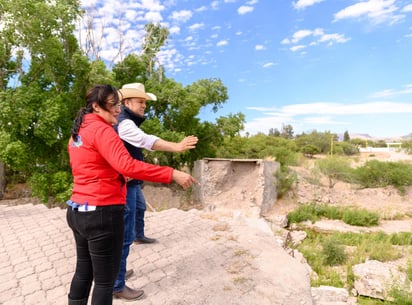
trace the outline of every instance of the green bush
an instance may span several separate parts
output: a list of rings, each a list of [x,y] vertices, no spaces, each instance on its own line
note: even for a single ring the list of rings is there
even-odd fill
[[[303,146],[300,150],[304,155],[310,158],[313,158],[314,155],[319,153],[320,151],[320,150],[317,146],[310,144],[306,144],[308,145]]]
[[[412,305],[412,293],[403,289],[395,287],[391,290],[390,295],[392,296],[393,300],[392,304],[401,305]]]
[[[297,175],[295,171],[290,170],[287,166],[282,166],[281,164],[279,171],[278,170],[275,174],[276,180],[277,197],[280,198],[291,189],[292,189],[293,185],[297,182]]]
[[[314,222],[318,220],[322,217],[330,219],[336,219],[341,220],[349,225],[364,226],[368,227],[380,224],[379,223],[379,214],[362,209],[354,209],[330,206],[323,204],[319,204],[311,203],[309,204],[301,205],[296,209],[290,212],[287,216],[290,223],[297,223],[308,220]]]
[[[325,239],[322,244],[323,249],[322,252],[324,259],[325,266],[326,265],[332,266],[341,265],[346,262],[347,258],[347,256],[345,252],[345,248],[343,245],[339,244],[337,240],[331,237],[326,239]]]
[[[359,184],[362,188],[368,188],[385,187],[391,185],[397,188],[403,194],[405,186],[412,186],[412,165],[405,162],[383,162],[375,160],[371,160],[366,162],[363,166],[357,168],[352,171],[352,177],[355,183]]]
[[[319,168],[320,172],[328,177],[329,181],[329,188],[333,188],[336,183],[340,180],[344,181],[348,181],[351,175],[352,171],[349,159],[333,156],[326,157],[328,158],[318,160],[316,163],[317,168]]]
[[[33,196],[37,197],[44,203],[49,203],[50,198],[54,202],[62,204],[69,198],[71,194],[72,184],[72,176],[68,172],[60,171],[53,174],[45,173],[34,173],[29,181]]]
[[[396,233],[392,234],[390,240],[393,245],[398,245],[403,246],[405,245],[412,246],[412,233],[410,232],[398,232],[400,233]]]
[[[362,209],[357,209],[353,210],[347,209],[343,212],[342,219],[345,223],[346,223],[350,225],[359,226],[367,226],[365,227],[375,226],[379,224],[379,215],[376,213],[372,212]]]

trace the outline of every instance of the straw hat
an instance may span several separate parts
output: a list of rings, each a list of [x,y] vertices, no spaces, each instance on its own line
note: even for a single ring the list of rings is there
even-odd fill
[[[145,92],[145,88],[143,84],[139,83],[130,83],[122,86],[122,88],[118,90],[120,99],[123,100],[128,98],[132,98],[136,97],[137,98],[144,98],[147,100],[152,100],[156,102],[157,98],[154,94],[147,92]]]

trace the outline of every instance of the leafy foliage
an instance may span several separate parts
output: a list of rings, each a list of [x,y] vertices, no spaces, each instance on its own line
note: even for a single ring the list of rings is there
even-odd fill
[[[352,209],[344,207],[339,207],[331,206],[324,204],[320,204],[310,203],[301,205],[296,209],[288,214],[289,223],[297,223],[309,220],[313,222],[317,221],[323,217],[330,219],[336,219],[341,220],[348,224],[353,225],[371,227],[379,224],[379,215],[376,213],[368,211],[364,209]]]
[[[213,157],[226,135],[237,135],[243,126],[244,116],[240,113],[227,118],[221,117],[217,123],[201,122],[198,117],[200,109],[210,107],[215,113],[227,100],[227,89],[219,79],[201,79],[185,87],[171,79],[165,77],[163,67],[159,66],[156,55],[167,39],[168,31],[159,25],[149,24],[145,27],[147,34],[140,55],[129,54],[110,71],[97,54],[93,54],[93,60],[83,55],[90,53],[81,51],[74,35],[74,25],[81,12],[78,1],[17,0],[12,2],[0,0],[2,26],[0,30],[0,106],[2,110],[0,114],[0,142],[3,148],[0,152],[0,160],[6,167],[6,173],[27,178],[32,188],[32,193],[45,202],[53,201],[64,202],[68,197],[71,187],[71,178],[67,148],[72,123],[78,111],[83,105],[85,92],[92,85],[99,83],[109,83],[119,86],[131,82],[144,82],[148,91],[157,93],[158,101],[149,104],[147,115],[148,119],[142,127],[145,131],[170,141],[180,141],[184,136],[193,134],[199,136],[199,143],[196,150],[178,154],[164,153],[148,153],[147,160],[175,167],[192,166],[194,161],[205,156]]]
[[[408,163],[402,162],[383,162],[375,160],[369,160],[364,165],[353,170],[352,176],[354,181],[364,188],[385,187],[391,185],[397,188],[401,193],[404,192],[404,187],[412,185],[412,165]]]
[[[324,240],[322,244],[323,250],[322,248],[322,253],[324,257],[324,263],[329,266],[340,265],[346,262],[347,258],[347,255],[346,255],[344,246],[340,244],[332,237]]]
[[[342,158],[334,156],[329,156],[323,159],[317,160],[316,165],[319,168],[320,172],[327,176],[329,181],[329,188],[333,188],[336,183],[340,180],[349,180],[348,177],[350,177],[351,169],[349,160]]]

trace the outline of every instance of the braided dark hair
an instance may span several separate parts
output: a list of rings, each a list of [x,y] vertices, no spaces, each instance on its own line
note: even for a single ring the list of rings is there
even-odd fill
[[[71,133],[72,138],[75,143],[78,139],[78,135],[81,124],[82,124],[84,115],[89,113],[93,113],[93,103],[97,103],[103,110],[109,111],[108,110],[106,102],[109,97],[113,97],[114,103],[118,103],[119,99],[118,92],[116,88],[110,85],[95,85],[87,91],[85,99],[86,101],[86,105],[80,109],[74,121],[73,127]]]

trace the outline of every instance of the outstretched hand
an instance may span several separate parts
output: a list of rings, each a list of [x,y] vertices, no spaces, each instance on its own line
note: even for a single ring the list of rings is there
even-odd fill
[[[186,137],[180,142],[179,143],[179,151],[183,152],[184,151],[195,148],[198,141],[198,138],[195,136],[191,135]]]
[[[173,180],[181,186],[182,186],[183,189],[186,189],[194,184],[199,184],[199,183],[195,178],[188,174],[178,170],[173,170]]]

